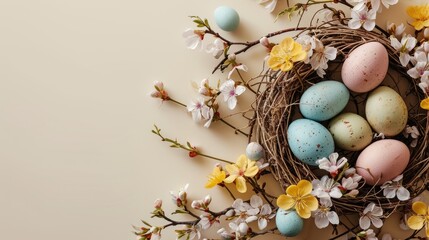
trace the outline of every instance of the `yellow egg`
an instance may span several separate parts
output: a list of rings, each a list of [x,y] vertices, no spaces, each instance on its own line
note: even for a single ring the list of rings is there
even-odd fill
[[[363,150],[356,161],[356,165],[357,173],[362,176],[368,185],[380,185],[394,178],[402,173],[405,169],[409,162],[410,156],[410,152],[407,146],[403,143],[397,140],[389,139],[385,139],[373,143]]]
[[[366,118],[372,128],[378,133],[382,133],[386,136],[394,136],[402,132],[405,127],[407,123],[408,117],[408,112],[407,107],[401,96],[394,90],[390,88],[385,86],[381,86],[374,90],[369,96],[367,100],[365,108]]]
[[[352,151],[357,151],[361,150],[371,143],[373,134],[371,128],[366,120],[362,117],[356,114],[352,113],[344,113],[339,115],[330,121],[328,128],[332,135],[336,146],[342,149]]]

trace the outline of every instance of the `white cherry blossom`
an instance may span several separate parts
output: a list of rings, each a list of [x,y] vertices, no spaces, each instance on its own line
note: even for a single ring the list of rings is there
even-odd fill
[[[383,227],[383,221],[379,218],[383,216],[383,211],[381,207],[375,205],[375,203],[371,202],[366,207],[363,212],[363,215],[360,217],[359,222],[360,227],[365,230],[369,228],[371,224],[372,223],[374,227],[379,228]]]
[[[313,54],[313,49],[317,48],[316,47],[315,38],[306,34],[302,34],[304,35],[300,35],[296,40],[296,42],[302,45],[303,50],[307,52],[307,54],[306,59],[303,60],[304,63],[308,63],[310,62],[310,58]]]
[[[385,182],[381,187],[383,190],[383,194],[386,198],[390,199],[395,197],[395,196],[401,201],[405,201],[409,199],[410,199],[410,193],[406,188],[402,186],[402,181],[403,175],[401,174],[393,179],[393,180]]]
[[[216,38],[213,43],[208,44],[205,49],[207,53],[211,54],[217,59],[223,54],[224,50],[224,43],[220,38]]]
[[[352,18],[348,23],[349,28],[354,29],[358,29],[362,27],[362,25],[364,29],[368,31],[372,31],[373,30],[375,26],[376,12],[374,9],[369,10],[365,7],[361,8],[363,9],[353,9],[351,13]]]
[[[413,50],[417,43],[417,39],[408,34],[409,35],[404,35],[401,40],[401,42],[396,38],[395,37],[391,37],[391,46],[400,53],[400,57],[399,58],[401,63],[405,68],[409,62],[411,58],[409,54],[409,52]]]
[[[239,72],[237,71],[241,70],[245,72],[249,71],[248,70],[248,67],[245,65],[241,63],[239,64],[234,65],[232,69],[230,70],[228,74],[228,76],[229,80],[234,72],[235,71]]]
[[[187,47],[188,48],[194,50],[202,50],[203,48],[203,43],[202,43],[204,36],[204,31],[191,29],[192,28],[187,28],[182,35],[185,40],[185,44]]]
[[[329,225],[329,223],[337,225],[338,223],[339,225],[339,219],[338,214],[334,211],[330,211],[330,210],[332,206],[332,202],[322,198],[321,200],[320,198],[320,204],[318,209],[312,213],[315,219],[315,223],[316,227],[320,229],[325,228]]]
[[[332,179],[325,175],[320,180],[315,178],[312,182],[313,188],[312,194],[317,197],[321,199],[323,198],[331,202],[331,198],[341,198],[342,194],[339,188],[340,184],[334,181],[336,180]]]
[[[387,8],[388,10],[389,6],[390,6],[394,5],[398,3],[398,0],[371,0],[371,5],[373,10],[380,12],[382,11],[381,4],[383,4],[385,8]]]
[[[389,33],[397,38],[403,37],[402,36],[405,30],[405,27],[403,23],[397,26],[396,25],[395,23],[388,23],[387,25],[387,29]]]
[[[328,68],[328,64],[327,64],[329,60],[333,60],[336,58],[337,54],[337,49],[329,46],[325,47],[322,42],[318,39],[314,38],[315,45],[315,49],[314,47],[313,53],[310,59],[310,63],[313,69],[316,70],[317,74],[321,77],[325,76],[325,72],[324,70]]]
[[[317,161],[319,168],[325,170],[329,172],[332,177],[334,177],[338,175],[339,169],[340,169],[347,163],[347,159],[343,157],[341,159],[337,160],[339,156],[339,154],[335,152],[329,155],[329,160],[328,158],[324,158],[317,160]]]
[[[203,119],[201,118],[208,119],[209,119],[209,115],[210,109],[205,103],[205,100],[202,98],[198,98],[197,100],[193,101],[191,101],[189,105],[187,107],[188,112],[190,112],[192,113],[192,117],[195,122],[199,122]]]
[[[407,125],[403,132],[403,134],[406,138],[411,137],[413,139],[410,145],[412,147],[416,147],[420,134],[416,126],[411,126]]]
[[[429,73],[429,66],[428,61],[429,55],[424,52],[416,52],[413,59],[412,60],[414,67],[408,70],[407,73],[410,76],[415,79],[421,78],[421,81],[425,81],[428,79]]]
[[[224,97],[224,101],[227,102],[228,106],[229,109],[233,110],[236,106],[237,102],[237,98],[236,97],[242,94],[246,89],[244,86],[235,86],[235,82],[232,80],[228,80],[220,86],[220,90],[222,94]]]

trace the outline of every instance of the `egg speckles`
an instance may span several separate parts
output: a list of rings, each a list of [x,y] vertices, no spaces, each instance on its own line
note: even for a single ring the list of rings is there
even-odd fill
[[[352,113],[344,113],[339,115],[330,121],[328,128],[332,135],[335,143],[339,148],[346,150],[352,151],[356,151],[361,150],[371,143],[372,139],[372,130],[370,126],[366,120],[362,117],[356,114]]]
[[[293,154],[300,160],[305,163],[310,165],[317,166],[316,160],[327,157],[334,152],[334,142],[332,137],[330,133],[324,126],[317,122],[307,119],[299,119],[292,122],[289,126],[287,133],[287,137],[289,146]]]
[[[340,113],[344,109],[348,102],[349,98],[349,92],[345,85],[339,82],[335,81],[324,81],[314,85],[309,88],[302,94],[299,105],[300,111],[302,115],[306,118],[311,119],[317,121],[324,121],[330,119]]]

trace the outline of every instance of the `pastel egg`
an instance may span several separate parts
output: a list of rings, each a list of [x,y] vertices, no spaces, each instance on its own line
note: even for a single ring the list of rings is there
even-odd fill
[[[334,152],[334,141],[330,133],[324,126],[317,122],[307,119],[299,119],[292,122],[289,126],[287,132],[287,138],[289,146],[292,152],[296,158],[305,163],[310,165],[317,166],[316,160],[327,157]]]
[[[216,7],[214,14],[216,24],[223,30],[226,31],[232,31],[236,30],[239,24],[240,20],[239,16],[237,12],[237,11],[230,7],[225,6],[221,6],[217,8]]]
[[[279,208],[276,214],[276,224],[277,228],[281,234],[287,237],[293,237],[299,235],[299,234],[302,230],[304,225],[304,222],[302,218],[294,211],[290,211],[290,212]]]
[[[347,87],[354,92],[363,93],[375,89],[384,79],[387,73],[389,62],[388,54],[386,49],[380,42],[369,42],[358,47],[351,52],[344,62],[341,71],[342,80]]]
[[[302,94],[299,105],[300,111],[302,115],[306,118],[311,119],[317,121],[324,121],[330,119],[340,113],[344,109],[347,104],[349,100],[350,95],[348,90],[345,85],[340,82],[334,81],[324,81],[314,85],[309,88]]]
[[[394,136],[402,132],[406,126],[408,118],[408,114],[407,107],[401,96],[394,90],[390,88],[385,86],[381,86],[374,90],[369,96],[366,103],[365,108],[366,118],[373,129],[378,133],[382,133],[386,136]]]
[[[358,151],[363,149],[371,143],[373,134],[372,130],[370,126],[366,120],[362,117],[356,114],[352,113],[344,113],[339,115],[330,121],[328,128],[333,137],[336,146],[342,149],[350,151]]]
[[[403,143],[397,140],[389,139],[383,139],[385,140],[380,140],[373,143],[363,150],[358,157],[356,164],[357,173],[362,176],[368,185],[381,185],[387,181],[391,180],[402,173],[405,169],[409,162],[410,156],[410,152],[407,146]]]
[[[248,144],[246,148],[246,154],[247,158],[251,160],[255,160],[255,161],[260,159],[264,157],[264,150],[262,146],[258,143],[256,142],[252,142]]]

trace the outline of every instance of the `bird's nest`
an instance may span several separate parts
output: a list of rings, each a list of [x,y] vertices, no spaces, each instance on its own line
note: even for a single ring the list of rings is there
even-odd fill
[[[303,92],[312,85],[322,80],[316,74],[310,65],[301,62],[295,64],[293,69],[289,72],[269,71],[262,78],[261,87],[256,100],[255,109],[255,116],[253,120],[252,136],[266,149],[266,158],[270,163],[273,174],[280,185],[284,189],[302,179],[312,180],[320,177],[317,169],[303,163],[293,155],[287,141],[287,130],[290,122],[299,116],[298,102]],[[416,147],[410,148],[411,154],[411,159],[403,175],[403,185],[411,192],[411,199],[425,190],[428,178],[429,160],[429,136],[428,113],[420,108],[418,104],[424,97],[415,80],[406,75],[407,69],[401,66],[399,59],[399,53],[391,47],[389,38],[381,32],[349,29],[345,26],[339,25],[327,25],[316,28],[311,28],[299,34],[307,33],[314,36],[323,42],[325,46],[335,47],[338,51],[337,59],[331,63],[326,78],[336,79],[335,75],[341,68],[341,64],[352,50],[361,45],[368,42],[378,42],[385,46],[389,55],[389,73],[381,85],[387,85],[395,89],[402,97],[406,103],[409,111],[408,124],[416,126],[421,134]],[[337,199],[333,199],[333,206],[338,213],[343,214],[361,212],[367,202],[376,202],[380,204],[386,214],[389,215],[396,209],[408,203],[394,199],[388,199],[384,196],[379,186],[364,185],[359,190],[359,194],[356,198],[344,197]],[[354,112],[362,115],[362,103],[367,97],[367,93],[363,94],[350,94]],[[359,152],[350,152],[337,149],[340,155],[347,157],[353,167]],[[394,137],[409,146],[411,140],[401,135]]]

